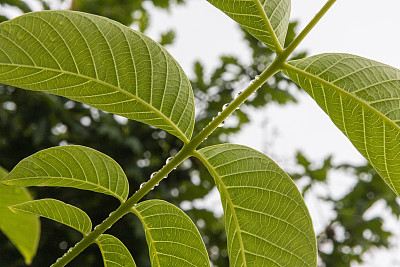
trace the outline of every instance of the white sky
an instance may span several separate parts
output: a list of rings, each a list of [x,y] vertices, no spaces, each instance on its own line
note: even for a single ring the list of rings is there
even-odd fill
[[[252,123],[244,128],[240,134],[231,138],[231,142],[247,145],[265,153],[276,161],[285,169],[293,169],[292,159],[296,151],[300,150],[313,160],[320,160],[327,155],[334,154],[334,162],[349,162],[355,164],[363,163],[364,159],[314,102],[306,94],[297,94],[300,104],[283,106],[273,105],[265,109],[252,112]],[[297,49],[306,50],[310,55],[327,52],[338,52],[354,54],[375,60],[400,68],[400,34],[399,30],[400,20],[400,0],[338,0],[327,14]],[[234,22],[204,0],[189,0],[185,6],[173,8],[169,16],[161,12],[154,13],[152,20],[152,28],[147,34],[156,39],[159,33],[171,28],[177,30],[177,38],[173,47],[167,48],[183,67],[190,77],[193,61],[199,59],[210,69],[218,63],[218,59],[221,54],[235,54],[246,63],[251,57]],[[298,30],[302,29],[326,1],[314,0],[301,1],[292,0],[292,18],[300,22]],[[367,262],[364,266],[400,266],[399,255],[399,245],[392,251],[383,251],[371,253],[367,258]],[[328,208],[313,197],[306,199],[317,232],[321,231],[328,218],[333,215]],[[330,179],[330,193],[337,196],[350,189],[355,180],[341,173],[336,173]],[[400,237],[400,233],[397,221],[386,215],[387,221],[386,225]],[[384,210],[384,205],[378,205],[368,213],[371,217]],[[206,204],[219,205],[214,192]]]

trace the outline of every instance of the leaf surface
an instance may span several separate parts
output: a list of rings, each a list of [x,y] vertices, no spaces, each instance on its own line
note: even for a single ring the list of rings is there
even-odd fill
[[[297,188],[289,176],[264,154],[244,146],[229,144],[223,144],[204,148],[198,151],[197,155],[213,176],[220,194],[224,212],[228,252],[231,266],[316,266],[317,258],[316,238],[308,210]]]
[[[139,121],[165,130],[185,141],[191,138],[194,122],[194,100],[190,82],[179,65],[163,47],[144,35],[114,21],[99,16],[73,11],[44,11],[30,13],[0,24],[0,82],[25,89],[45,92],[66,97],[121,116]]]
[[[26,214],[16,214],[9,210],[8,206],[13,205],[32,200],[32,198],[27,189],[20,187],[8,186],[0,184],[0,231],[5,234],[16,247],[24,258],[26,264],[30,264],[36,253],[40,237],[40,222],[37,216]],[[0,179],[6,176],[8,172],[1,167],[0,168]]]
[[[395,193],[400,197],[400,82],[400,70],[378,62],[349,54],[322,54],[299,60],[289,62],[284,73],[310,94],[335,124],[349,139],[358,150],[370,163]]]
[[[290,0],[228,0],[230,1],[222,0],[207,0],[213,5],[225,13],[230,17],[241,25],[245,29],[256,38],[264,43],[271,49],[276,52],[278,49],[276,48],[278,43],[283,48],[289,24],[291,3]]]
[[[175,206],[165,201],[159,200],[149,200],[140,203],[132,210],[140,219],[144,228],[149,249],[151,264],[154,267],[175,266],[210,266],[206,249],[201,237],[196,227],[189,217],[181,210]]]
[[[33,214],[47,218],[58,222],[66,225],[75,229],[79,231],[83,234],[87,234],[91,231],[92,225],[91,221],[89,217],[85,212],[80,209],[76,207],[58,200],[54,199],[41,199],[39,200],[35,200],[11,206],[10,209],[16,213],[28,213]]]
[[[121,241],[117,238],[111,235],[107,234],[102,234],[97,238],[96,242],[100,249],[103,258],[104,266],[107,267],[118,267],[122,266],[133,267],[137,267],[129,251]]]
[[[8,185],[27,186],[55,186],[70,187],[98,192],[110,195],[117,198],[121,201],[125,201],[129,191],[128,181],[125,174],[120,166],[111,158],[106,155],[95,150],[87,147],[75,145],[54,147],[40,151],[26,158],[17,164],[15,168],[1,182]]]

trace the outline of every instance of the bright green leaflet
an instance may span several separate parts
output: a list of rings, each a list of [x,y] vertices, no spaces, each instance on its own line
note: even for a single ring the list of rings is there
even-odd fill
[[[270,159],[262,153],[244,146],[229,144],[222,144],[201,149],[196,156],[204,163],[214,178],[221,197],[225,218],[225,224],[228,241],[228,252],[231,266],[316,266],[317,260],[317,253],[316,240],[310,215],[301,195],[289,176]]]
[[[165,201],[159,200],[150,200],[139,203],[136,207],[131,210],[139,217],[145,230],[146,238],[148,244],[151,263],[152,267],[179,266],[210,266],[207,251],[200,235],[196,227],[189,217],[185,213],[175,206]]]
[[[82,146],[72,145],[55,147],[39,151],[19,162],[6,178],[0,181],[4,184],[22,186],[55,186],[70,187],[98,192],[110,195],[116,197],[122,202],[126,200],[129,190],[128,181],[125,174],[120,166],[110,157],[93,149]]]
[[[0,24],[0,82],[26,89],[60,95],[127,118],[136,120],[165,130],[187,142],[193,132],[194,118],[194,100],[190,82],[179,65],[163,47],[144,35],[114,21],[94,15],[70,11],[44,11],[30,13]]]
[[[32,200],[32,198],[27,189],[21,187],[17,187],[2,185],[0,184],[0,231],[5,234],[16,247],[23,256],[26,264],[30,264],[37,251],[40,235],[40,222],[37,216],[26,214],[16,214],[9,210],[8,206]],[[7,171],[0,167],[0,179],[7,175]]]
[[[115,237],[111,235],[107,234],[102,234],[97,238],[96,242],[100,249],[103,259],[105,267],[118,267],[122,266],[133,267],[137,267],[129,251],[121,241]]]
[[[33,214],[47,218],[53,220],[71,227],[79,231],[83,234],[86,234],[90,232],[92,228],[92,224],[90,219],[88,215],[83,211],[76,207],[58,200],[54,199],[41,199],[27,202],[11,206],[10,209],[16,213],[28,213]]]
[[[307,91],[360,152],[371,164],[395,193],[400,196],[400,89],[400,70],[378,62],[349,54],[321,54],[304,59],[289,62],[284,72],[300,86]]]
[[[275,52],[280,52],[284,44],[289,23],[291,3],[290,0],[208,0],[209,2],[229,16],[255,37],[266,45]]]

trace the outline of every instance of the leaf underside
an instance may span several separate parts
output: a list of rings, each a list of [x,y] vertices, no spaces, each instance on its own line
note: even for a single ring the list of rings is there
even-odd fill
[[[283,48],[289,24],[291,4],[290,0],[232,0],[228,1],[224,0],[207,0],[213,5],[225,13],[230,17],[241,25],[245,29],[256,38],[264,43],[273,51],[277,51],[273,39],[275,35],[279,43]],[[268,31],[268,23],[272,26],[273,34]]]
[[[400,70],[378,62],[349,54],[321,54],[304,59],[288,62],[288,67],[284,72],[310,95],[326,113],[340,130],[344,133],[358,150],[370,163],[395,193],[400,197],[400,74]]]
[[[229,144],[222,144],[201,149],[198,156],[208,169],[213,177],[219,190],[224,211],[228,252],[231,266],[316,266],[317,258],[316,241],[311,219],[306,206],[298,190],[288,175],[276,165],[273,161],[263,154],[247,147]]]
[[[55,199],[41,199],[39,200],[35,200],[11,206],[10,209],[17,213],[28,213],[33,214],[50,219],[55,221],[66,225],[75,229],[79,231],[83,234],[87,234],[91,231],[92,225],[91,221],[88,215],[83,211],[76,207]]]
[[[40,222],[37,216],[29,214],[16,214],[9,210],[8,206],[17,204],[32,200],[32,198],[27,189],[20,187],[8,186],[0,184],[0,229],[9,239],[13,243],[24,258],[26,264],[30,264],[36,253],[40,237]],[[0,167],[0,180],[7,175],[7,171]]]
[[[196,227],[189,217],[185,213],[175,206],[165,201],[159,200],[150,200],[139,203],[133,210],[141,221],[144,228],[149,249],[151,264],[154,267],[177,266],[210,266],[206,249],[201,237]]]
[[[165,130],[185,141],[191,138],[194,122],[194,100],[190,82],[179,65],[163,47],[144,35],[114,21],[99,16],[73,11],[43,11],[30,13],[0,24],[0,82],[6,84],[29,90],[40,91],[62,96],[90,105],[99,109],[142,122]]]
[[[100,249],[103,258],[104,266],[107,267],[118,267],[122,266],[133,267],[137,267],[129,251],[121,241],[115,237],[111,235],[107,234],[102,234],[97,238],[96,242]]]
[[[55,186],[70,187],[98,192],[110,195],[117,198],[121,201],[125,201],[128,195],[129,189],[128,181],[125,174],[120,166],[111,158],[106,155],[95,150],[87,147],[75,145],[54,147],[40,151],[26,158],[17,164],[16,166],[5,179],[0,180],[3,184],[22,186]]]

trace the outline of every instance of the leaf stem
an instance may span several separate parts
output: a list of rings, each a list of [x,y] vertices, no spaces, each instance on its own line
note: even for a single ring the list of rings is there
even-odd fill
[[[281,69],[284,63],[284,62],[280,57],[276,57],[266,70],[265,70],[251,82],[249,86],[237,97],[216,117],[200,132],[188,143],[184,145],[182,149],[148,181],[125,202],[120,205],[117,209],[91,232],[76,244],[71,250],[56,261],[52,266],[55,267],[63,267],[78,255],[87,247],[96,241],[96,239],[122,217],[126,214],[130,212],[132,207],[151,190],[177,166],[183,161],[194,154],[196,149],[206,138],[209,135],[252,94],[273,75]]]
[[[327,12],[336,1],[337,0],[329,0],[314,17],[308,24],[301,32],[290,44],[283,52],[281,55],[284,60],[286,60],[303,40],[314,27]]]

